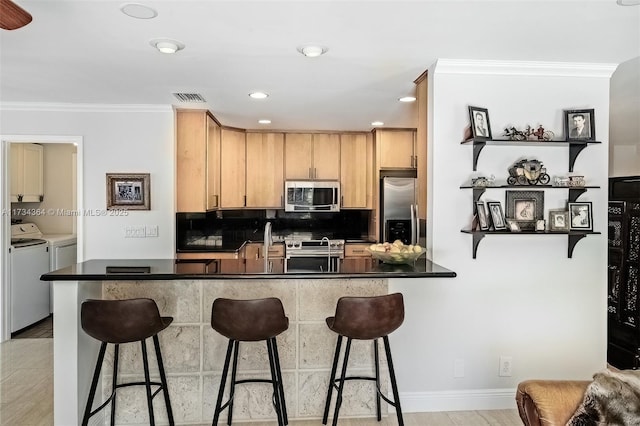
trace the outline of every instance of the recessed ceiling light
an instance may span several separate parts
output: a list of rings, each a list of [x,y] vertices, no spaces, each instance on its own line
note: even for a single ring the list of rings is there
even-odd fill
[[[623,6],[633,6],[640,5],[640,0],[617,0],[617,4]]]
[[[150,19],[155,18],[158,14],[156,10],[152,8],[142,4],[136,3],[127,3],[120,7],[121,11],[128,16],[138,19]]]
[[[271,120],[265,119],[261,119],[257,121],[259,122],[257,123],[262,124],[271,124]]]
[[[175,40],[169,39],[154,39],[150,41],[150,45],[154,47],[160,51],[160,52],[170,54],[175,53],[180,50],[184,49],[185,45]]]
[[[374,121],[370,124],[373,126],[381,126],[385,124],[381,121]]]
[[[407,103],[416,101],[416,97],[412,96],[405,96],[398,99],[400,102],[404,102]]]
[[[301,46],[296,49],[302,54],[307,57],[316,57],[320,56],[328,51],[328,48],[322,46],[316,45],[308,45],[304,46]]]
[[[263,92],[253,92],[249,94],[250,97],[256,99],[264,99],[268,97],[269,95]]]

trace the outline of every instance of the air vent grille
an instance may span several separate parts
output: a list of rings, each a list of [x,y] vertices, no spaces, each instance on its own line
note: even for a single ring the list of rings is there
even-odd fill
[[[202,95],[195,93],[173,93],[174,96],[181,102],[187,102],[206,103],[206,100],[204,99]]]

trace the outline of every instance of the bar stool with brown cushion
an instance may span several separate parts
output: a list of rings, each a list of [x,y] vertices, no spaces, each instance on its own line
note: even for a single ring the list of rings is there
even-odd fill
[[[280,299],[271,297],[262,299],[238,300],[222,298],[217,299],[212,303],[211,325],[214,330],[229,339],[216,405],[214,412],[213,425],[217,425],[220,413],[228,407],[229,408],[227,424],[231,426],[235,385],[249,382],[271,383],[273,387],[273,403],[280,426],[288,423],[276,337],[288,329],[289,322]],[[250,379],[236,380],[239,346],[239,342],[256,342],[266,340],[271,376],[271,380],[261,379]],[[229,400],[223,405],[222,402],[230,361],[233,352],[233,363],[231,376]]]
[[[388,295],[369,297],[343,297],[338,300],[334,316],[326,318],[327,326],[338,335],[323,417],[323,424],[327,424],[329,410],[333,389],[337,389],[337,395],[332,425],[336,426],[342,399],[344,384],[345,380],[371,380],[376,382],[376,408],[377,420],[381,421],[380,397],[395,408],[399,426],[404,425],[403,420],[393,364],[389,344],[388,335],[395,330],[403,323],[404,317],[403,297],[400,292]],[[373,340],[375,371],[375,377],[346,376],[347,368],[351,345],[353,339],[362,340]],[[380,391],[380,381],[378,347],[378,338],[383,339],[394,400],[389,399]],[[340,378],[335,378],[343,336],[347,338],[341,374]]]
[[[88,399],[83,418],[82,425],[87,425],[90,418],[111,402],[111,425],[115,425],[116,393],[117,388],[139,385],[145,385],[149,415],[149,425],[155,425],[152,400],[162,389],[165,402],[169,424],[173,426],[174,422],[158,337],[158,333],[168,327],[173,322],[173,317],[161,317],[157,305],[152,299],[144,298],[121,300],[85,300],[81,306],[81,326],[88,335],[102,342],[99,352]],[[145,382],[139,382],[117,383],[119,344],[137,342],[141,343]],[[93,402],[108,342],[115,345],[114,350],[112,393],[99,407],[92,411]],[[151,336],[153,339],[161,382],[152,382],[150,378],[146,344],[145,340]],[[152,395],[151,386],[159,386]]]

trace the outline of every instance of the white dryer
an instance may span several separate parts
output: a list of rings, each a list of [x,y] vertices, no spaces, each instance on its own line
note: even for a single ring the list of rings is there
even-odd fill
[[[77,264],[77,238],[75,234],[43,234],[42,239],[47,241],[49,245],[50,265],[50,271],[53,271]],[[53,313],[53,283],[50,283],[50,313]]]

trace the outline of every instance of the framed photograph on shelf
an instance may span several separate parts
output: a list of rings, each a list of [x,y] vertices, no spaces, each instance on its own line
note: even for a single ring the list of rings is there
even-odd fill
[[[520,226],[518,221],[511,219],[507,219],[509,218],[505,219],[509,230],[511,232],[520,232],[521,230]]]
[[[469,106],[470,123],[471,133],[472,137],[476,139],[492,139],[491,129],[489,121],[488,109],[484,108]]]
[[[536,221],[540,219],[544,219],[544,191],[512,191],[506,190],[506,214],[507,218],[515,220],[518,222],[521,230],[535,230],[536,226]]]
[[[487,213],[485,206],[485,202],[477,201],[475,203],[478,226],[479,230],[489,230],[489,221]]]
[[[499,202],[491,202],[490,200],[487,204],[489,211],[492,225],[495,230],[505,230],[507,229],[504,215],[501,203]]]
[[[595,140],[595,130],[594,109],[585,109],[581,110],[564,110],[564,126],[565,136],[567,140],[585,140],[583,141]]]
[[[569,218],[569,229],[574,230],[593,231],[592,208],[592,202],[568,202]]]
[[[150,210],[150,173],[144,173],[126,174],[122,173],[106,173],[106,184],[107,210]]]
[[[568,231],[569,227],[568,211],[564,210],[549,210],[549,231]]]

